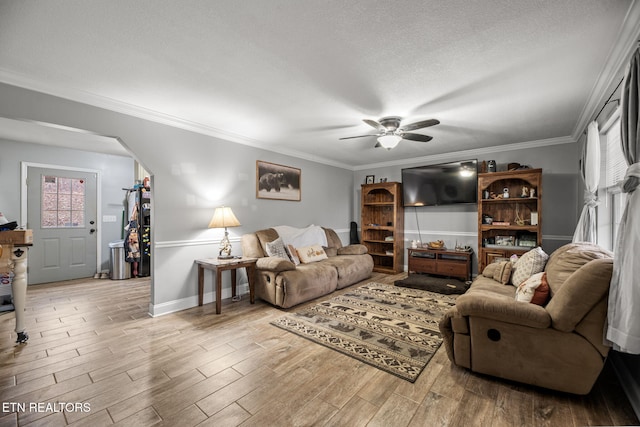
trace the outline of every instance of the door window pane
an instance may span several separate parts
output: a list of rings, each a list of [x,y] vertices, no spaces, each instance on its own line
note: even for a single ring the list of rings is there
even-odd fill
[[[42,176],[42,183],[41,208],[42,209],[41,224],[41,228],[83,228],[85,225],[84,221],[85,213],[85,183],[84,179],[79,179],[50,176]]]

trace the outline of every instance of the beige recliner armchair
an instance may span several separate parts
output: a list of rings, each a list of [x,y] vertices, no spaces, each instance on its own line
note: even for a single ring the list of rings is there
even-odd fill
[[[592,244],[584,243],[572,243],[559,248],[550,257],[545,267],[551,298],[545,306],[515,301],[515,287],[509,284],[504,285],[490,278],[479,275],[466,293],[458,298],[455,306],[445,314],[439,324],[449,358],[455,364],[476,372],[556,390],[578,394],[588,394],[604,366],[609,347],[603,344],[603,332],[606,320],[608,291],[613,265],[612,253]]]

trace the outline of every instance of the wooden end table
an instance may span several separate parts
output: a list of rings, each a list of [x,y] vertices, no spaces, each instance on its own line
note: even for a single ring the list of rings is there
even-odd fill
[[[248,277],[250,301],[251,305],[255,303],[254,283],[255,267],[257,258],[246,258],[221,259],[216,258],[200,259],[194,260],[198,267],[198,305],[203,306],[204,286],[204,270],[208,269],[216,272],[216,283],[215,287],[216,301],[216,314],[221,314],[222,277],[222,272],[226,270],[231,270],[232,297],[236,297],[237,268],[245,268]]]

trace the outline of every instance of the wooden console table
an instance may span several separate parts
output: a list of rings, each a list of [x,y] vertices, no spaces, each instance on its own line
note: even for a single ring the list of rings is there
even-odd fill
[[[255,269],[257,258],[237,258],[227,259],[210,258],[208,259],[198,259],[194,262],[198,265],[198,305],[203,306],[204,288],[204,270],[208,269],[216,272],[216,282],[215,286],[216,302],[216,314],[221,314],[221,305],[222,271],[231,270],[232,297],[236,297],[237,268],[246,268],[246,270],[249,286],[250,304],[255,303],[254,283]]]
[[[423,248],[408,248],[408,254],[409,258],[408,263],[408,268],[409,272],[425,273],[447,276],[458,277],[466,281],[471,280],[471,265],[472,251],[459,251],[443,250]]]

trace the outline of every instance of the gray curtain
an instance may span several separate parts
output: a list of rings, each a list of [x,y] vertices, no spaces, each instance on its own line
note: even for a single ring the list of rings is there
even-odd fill
[[[596,205],[598,205],[597,196],[597,190],[600,177],[600,146],[598,124],[594,121],[588,125],[587,132],[587,139],[584,145],[580,165],[581,172],[585,185],[584,206],[575,231],[572,242],[586,242],[597,243]]]
[[[626,73],[622,89],[621,138],[622,149],[628,165],[622,192],[626,193],[626,204],[619,228],[615,252],[613,272],[610,287],[606,338],[616,350],[627,353],[640,354],[640,261],[640,190],[636,191],[640,182],[640,98],[640,50],[636,49]]]

